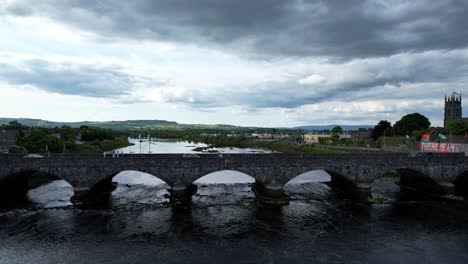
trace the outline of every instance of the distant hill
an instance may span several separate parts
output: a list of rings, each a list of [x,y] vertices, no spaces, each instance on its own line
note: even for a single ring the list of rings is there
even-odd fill
[[[118,130],[136,130],[140,129],[169,130],[184,130],[189,129],[212,130],[242,130],[255,129],[250,127],[242,127],[230,125],[220,124],[207,125],[203,124],[178,124],[177,122],[162,120],[138,120],[116,121],[104,121],[100,122],[94,121],[70,122],[56,122],[39,119],[19,118],[0,118],[0,125],[6,124],[12,121],[17,121],[24,125],[32,127],[47,127],[49,128],[65,126],[75,127],[86,126],[95,126],[103,128]]]
[[[332,125],[316,126],[313,125],[309,126],[301,126],[290,128],[296,130],[300,129],[309,131],[313,131],[330,130],[337,126],[337,125]],[[371,125],[338,125],[340,126],[341,126],[344,131],[357,130],[360,128],[372,128],[375,126]]]
[[[47,127],[49,128],[65,126],[75,127],[86,126],[94,126],[116,130],[137,130],[141,129],[148,130],[146,129],[159,130],[185,130],[189,129],[208,130],[215,130],[238,131],[252,130],[263,131],[268,130],[271,128],[250,127],[246,127],[223,124],[180,124],[174,121],[158,120],[137,120],[115,121],[104,121],[100,122],[96,121],[68,122],[56,122],[39,119],[21,118],[0,118],[0,125],[6,124],[12,121],[17,121],[24,125],[32,127]],[[313,130],[330,130],[337,125],[328,125],[326,126],[301,126],[289,128],[277,128],[280,129],[299,130],[299,129],[312,131]],[[344,131],[355,130],[362,128],[374,127],[369,125],[341,125]]]

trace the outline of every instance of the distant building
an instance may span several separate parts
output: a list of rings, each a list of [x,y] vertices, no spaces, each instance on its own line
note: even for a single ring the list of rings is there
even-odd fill
[[[463,118],[462,115],[462,95],[454,92],[450,97],[445,96],[445,100],[444,119],[444,127],[447,127],[448,122],[452,120],[453,120],[461,119],[468,123],[468,118]]]
[[[18,130],[14,130],[2,129],[0,131],[0,146],[5,147],[10,147],[16,145],[17,136],[18,134]]]
[[[372,136],[373,128],[359,128],[358,130],[353,133],[353,139],[358,140],[366,140],[371,138]]]
[[[323,138],[331,138],[332,136],[332,134],[328,133],[308,133],[304,134],[304,142],[307,144],[315,144],[320,143],[320,139]],[[351,139],[352,137],[351,135],[347,133],[342,133],[344,134],[339,134],[339,138],[341,139],[345,138],[346,139]]]
[[[320,133],[308,133],[304,134],[304,142],[307,144],[314,144],[319,143],[319,139],[322,138],[330,138],[331,136],[330,134]]]

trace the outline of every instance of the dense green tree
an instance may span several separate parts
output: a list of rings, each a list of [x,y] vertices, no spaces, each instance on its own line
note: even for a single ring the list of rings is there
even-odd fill
[[[26,153],[28,152],[27,149],[21,146],[14,146],[9,149],[9,153]]]
[[[422,137],[422,135],[426,132],[423,130],[416,130],[411,133],[411,138],[416,141],[420,141]]]
[[[387,133],[385,132],[387,132],[392,128],[391,123],[385,120],[381,120],[374,128],[372,132],[372,137],[375,141],[376,140],[383,135],[384,135],[384,131],[386,135]]]
[[[400,120],[395,123],[394,128],[395,133],[399,135],[411,135],[412,132],[418,130],[425,130],[429,128],[431,124],[428,118],[418,113],[414,113],[403,116]]]
[[[38,128],[34,128],[34,129],[17,138],[17,145],[21,146],[25,148],[30,152],[45,152],[45,149],[47,145],[46,138],[48,134],[46,130]]]
[[[455,135],[462,135],[468,132],[468,123],[461,119],[456,119],[458,120],[452,120],[448,121],[447,125],[445,129],[446,131]]]
[[[8,129],[11,129],[18,130],[24,129],[28,128],[22,125],[22,124],[15,120],[14,121],[10,121],[5,127]]]
[[[17,145],[25,148],[28,152],[35,153],[35,152],[40,153],[48,152],[59,153],[63,151],[64,142],[60,139],[55,136],[48,133],[47,129],[35,128],[23,135],[18,137],[17,141]]]
[[[332,134],[342,134],[343,132],[343,130],[341,126],[336,126],[331,130]]]
[[[87,141],[102,140],[109,139],[107,140],[112,140],[115,138],[111,130],[103,129],[98,127],[94,127],[82,126],[80,128],[82,140]]]
[[[68,126],[62,126],[59,130],[58,132],[60,133],[63,140],[68,141],[74,141],[77,133],[79,131],[76,129],[72,128]]]

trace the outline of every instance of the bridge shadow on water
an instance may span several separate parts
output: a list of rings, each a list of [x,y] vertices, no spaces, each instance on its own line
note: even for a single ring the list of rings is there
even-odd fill
[[[46,197],[40,197],[37,199],[30,191],[47,185],[60,180],[60,178],[51,174],[39,171],[29,170],[31,171],[22,171],[14,174],[0,181],[0,208],[6,208],[29,207],[35,202],[40,203],[41,198],[47,200],[54,199],[53,195]],[[71,185],[67,184],[70,188],[72,191]]]

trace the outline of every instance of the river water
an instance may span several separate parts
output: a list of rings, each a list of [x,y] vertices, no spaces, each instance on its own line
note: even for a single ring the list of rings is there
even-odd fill
[[[180,141],[172,139],[156,139],[150,141],[146,139],[142,139],[142,143],[137,139],[129,139],[129,143],[134,145],[118,149],[116,150],[124,153],[137,154],[142,153],[146,154],[151,153],[155,154],[162,153],[204,153],[201,151],[193,150],[196,148],[205,148],[209,146],[202,143],[196,143],[184,141]],[[220,148],[210,148],[207,150],[216,151],[223,153],[271,153],[271,151],[267,150],[251,148],[243,148],[224,147]]]
[[[292,199],[289,205],[281,208],[265,208],[256,204],[254,198],[245,187],[252,181],[246,178],[241,181],[221,179],[221,183],[215,183],[209,178],[199,182],[199,190],[193,199],[191,209],[175,210],[164,203],[164,183],[149,180],[144,176],[132,182],[127,179],[136,176],[129,173],[120,178],[121,185],[128,188],[113,194],[114,207],[95,209],[80,209],[69,207],[46,209],[12,209],[0,211],[0,263],[417,263],[468,263],[468,207],[464,204],[440,201],[412,202],[366,206],[354,204],[338,196],[323,183],[303,181],[284,187]]]
[[[111,206],[97,209],[79,209],[69,205],[73,190],[66,182],[56,181],[29,191],[27,195],[32,202],[33,207],[10,209],[0,209],[0,263],[221,263],[468,263],[468,207],[464,202],[450,201],[403,201],[397,200],[399,190],[394,179],[383,179],[372,186],[373,195],[387,203],[370,205],[360,205],[347,200],[326,185],[331,176],[320,170],[299,176],[287,184],[284,189],[291,199],[290,204],[281,208],[266,208],[257,204],[251,188],[254,179],[238,172],[223,171],[207,175],[194,183],[198,186],[189,209],[175,209],[168,205],[167,184],[151,175],[127,170],[112,178],[118,185],[111,197]]]

